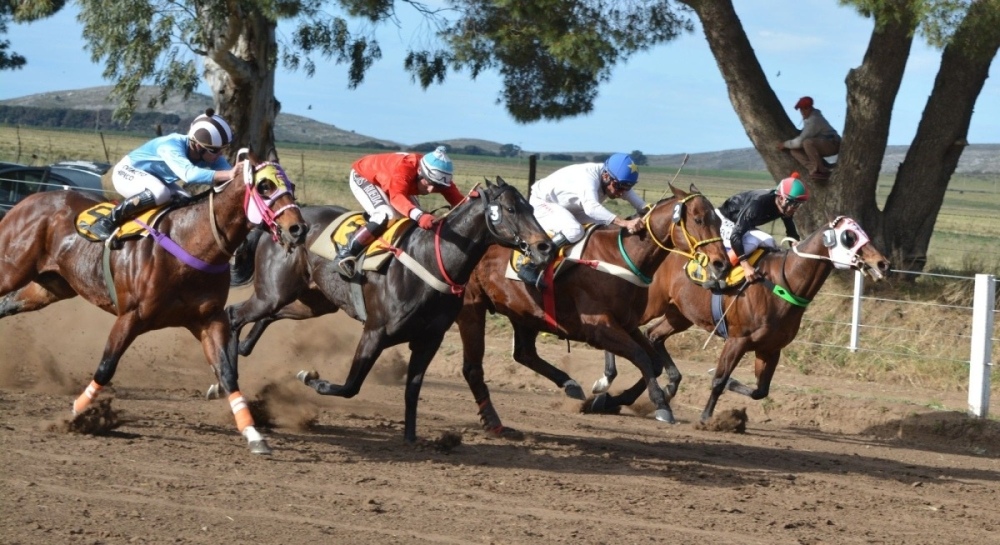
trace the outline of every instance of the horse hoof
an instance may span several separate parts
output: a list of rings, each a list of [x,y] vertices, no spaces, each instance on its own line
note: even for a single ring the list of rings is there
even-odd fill
[[[220,387],[218,383],[217,383],[210,386],[207,390],[205,396],[206,400],[213,400],[221,398],[221,392]]]
[[[654,418],[659,421],[667,423],[672,424],[676,423],[675,419],[671,410],[667,409],[659,409],[654,412]]]
[[[565,394],[569,397],[573,399],[581,400],[581,401],[586,399],[586,397],[581,386],[574,380],[570,380],[565,383],[563,387]]]
[[[265,440],[261,439],[262,440],[253,441],[249,442],[249,446],[251,454],[262,455],[272,455],[272,450],[267,444]]]
[[[310,381],[318,380],[319,376],[317,371],[308,371],[302,370],[297,373],[296,378],[303,383],[308,385]]]
[[[591,404],[591,411],[594,413],[604,413],[607,409],[607,402],[609,397],[606,393],[602,393],[594,398]]]
[[[521,441],[525,439],[525,434],[521,431],[503,426],[487,431],[496,438],[517,441]]]
[[[610,387],[610,382],[606,377],[602,377],[593,384],[592,390],[592,394],[602,394],[608,391]]]

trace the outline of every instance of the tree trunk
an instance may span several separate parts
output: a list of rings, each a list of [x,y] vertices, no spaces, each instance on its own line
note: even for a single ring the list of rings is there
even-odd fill
[[[886,229],[892,261],[897,269],[919,271],[924,269],[931,236],[951,177],[967,142],[966,138],[975,103],[989,74],[990,66],[1000,47],[1000,2],[978,2],[973,4],[958,28],[952,42],[943,52],[942,63],[913,141],[898,171],[895,184],[885,205],[885,222],[893,228]]]
[[[274,120],[281,106],[274,97],[277,44],[275,35],[276,23],[257,13],[251,13],[239,19],[239,29],[232,29],[236,38],[231,45],[223,41],[220,45],[229,47],[215,49],[205,60],[205,79],[212,90],[218,113],[229,122],[234,132],[234,140],[230,150],[230,161],[234,160],[236,152],[241,148],[248,147],[260,158],[277,159],[274,141]]]

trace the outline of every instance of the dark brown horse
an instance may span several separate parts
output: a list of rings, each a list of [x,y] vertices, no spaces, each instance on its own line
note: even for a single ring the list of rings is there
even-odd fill
[[[889,269],[890,263],[872,244],[863,229],[852,218],[838,217],[788,250],[765,254],[756,265],[766,280],[714,293],[690,281],[684,272],[685,257],[669,256],[655,276],[643,319],[644,323],[654,321],[645,333],[666,361],[670,392],[675,392],[682,376],[663,345],[666,339],[695,325],[725,339],[717,365],[708,402],[701,416],[703,423],[711,418],[720,395],[727,389],[759,400],[766,397],[782,351],[797,335],[805,310],[834,269],[854,269],[862,271],[876,281],[883,279]],[[731,375],[745,353],[755,351],[756,389],[734,380]],[[641,381],[618,396],[609,398],[603,405],[609,408],[633,404],[641,391]],[[611,357],[607,362],[604,376],[594,386],[595,393],[606,391],[615,375],[614,361]],[[715,304],[717,311],[713,314],[713,297],[722,297]]]
[[[0,271],[0,318],[40,309],[52,303],[79,295],[107,312],[118,315],[91,383],[74,404],[74,413],[81,413],[91,402],[99,390],[112,380],[121,356],[141,333],[168,327],[185,327],[201,342],[207,358],[228,396],[238,427],[254,453],[267,454],[271,450],[256,429],[239,389],[236,354],[229,351],[231,329],[225,307],[229,289],[229,258],[251,230],[251,222],[265,222],[277,240],[290,247],[303,242],[307,229],[296,205],[291,184],[276,163],[244,164],[244,175],[195,197],[189,205],[169,211],[152,227],[155,235],[124,242],[119,251],[88,240],[77,234],[76,215],[100,202],[93,197],[77,191],[56,191],[37,193],[23,200],[0,221],[0,253],[5,256],[5,265]]]
[[[686,253],[700,251],[706,253],[712,277],[721,277],[729,267],[719,233],[720,221],[710,201],[692,185],[689,193],[671,186],[674,197],[660,201],[646,214],[645,229],[631,236],[613,225],[597,228],[585,247],[579,263],[567,263],[554,283],[554,297],[547,304],[544,293],[523,283],[505,279],[511,252],[501,249],[490,250],[473,273],[458,322],[464,349],[463,372],[478,405],[483,428],[496,434],[506,433],[490,399],[483,372],[487,312],[504,314],[512,322],[514,333],[513,359],[546,376],[572,397],[583,399],[582,388],[566,374],[538,356],[535,344],[538,332],[549,331],[565,338],[584,342],[627,358],[640,369],[651,399],[656,406],[655,419],[672,423],[674,419],[666,397],[656,381],[657,370],[662,368],[655,350],[639,329],[652,276],[670,252],[680,250]]]
[[[474,191],[431,230],[410,228],[396,244],[399,252],[383,272],[365,272],[359,284],[346,281],[332,261],[303,250],[289,255],[265,238],[251,255],[255,257],[254,295],[229,309],[235,343],[246,324],[256,322],[245,340],[239,343],[239,353],[248,355],[268,325],[279,319],[305,319],[342,310],[365,324],[346,382],[342,386],[319,379],[318,373],[301,371],[298,378],[321,394],[351,398],[358,393],[374,363],[386,348],[407,342],[411,351],[405,395],[404,439],[415,442],[417,404],[424,373],[462,306],[462,293],[475,265],[489,248],[495,244],[520,249],[542,264],[551,261],[553,248],[550,240],[533,215],[531,207],[517,189],[497,177],[497,183]],[[304,207],[303,214],[315,234],[348,210],[338,207]],[[360,312],[357,300],[363,300],[364,313]]]

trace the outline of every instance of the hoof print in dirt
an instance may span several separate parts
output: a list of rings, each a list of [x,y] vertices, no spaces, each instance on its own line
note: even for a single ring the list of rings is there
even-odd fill
[[[462,434],[450,431],[446,431],[441,434],[441,436],[436,439],[422,442],[421,447],[428,447],[441,452],[448,453],[459,447],[462,443]]]
[[[742,433],[746,433],[746,424],[748,419],[745,408],[739,409],[731,409],[715,415],[707,422],[699,422],[695,424],[695,428],[699,430],[708,431]]]

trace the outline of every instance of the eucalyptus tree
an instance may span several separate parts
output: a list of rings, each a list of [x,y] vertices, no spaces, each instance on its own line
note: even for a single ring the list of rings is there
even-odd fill
[[[808,233],[835,214],[848,214],[859,220],[900,269],[920,270],[925,266],[930,237],[948,185],[964,147],[973,110],[1000,44],[1000,0],[840,0],[846,9],[854,9],[875,22],[862,63],[845,74],[847,114],[837,168],[828,182],[810,182],[814,199],[796,215]],[[448,67],[471,70],[472,74],[496,69],[505,77],[501,98],[514,118],[526,122],[590,112],[599,84],[611,77],[612,67],[632,53],[669,40],[677,30],[686,28],[686,14],[698,19],[728,90],[730,100],[750,140],[777,180],[801,168],[788,154],[779,151],[775,144],[798,133],[772,88],[730,0],[638,0],[623,2],[595,0],[538,0],[530,3],[483,0],[452,0],[462,16],[443,32],[444,48],[411,54],[406,64],[424,83]],[[918,128],[883,209],[879,209],[875,195],[888,137],[890,117],[913,41],[918,34],[942,49],[941,66]],[[608,21],[626,21],[629,26],[608,25]]]
[[[12,70],[22,68],[27,62],[26,58],[12,50],[10,41],[4,38],[8,30],[8,26],[11,22],[20,23],[34,21],[52,15],[61,9],[65,4],[65,0],[0,0],[0,70]]]

